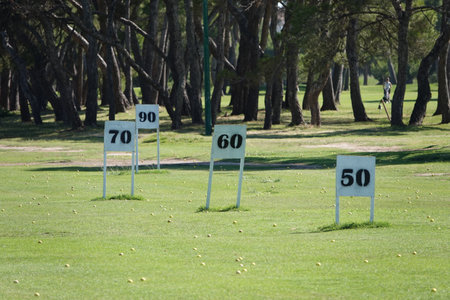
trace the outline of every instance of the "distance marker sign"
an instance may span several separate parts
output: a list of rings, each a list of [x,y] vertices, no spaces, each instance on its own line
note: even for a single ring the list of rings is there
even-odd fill
[[[206,209],[209,208],[212,180],[214,165],[214,159],[240,159],[240,166],[238,190],[236,207],[240,207],[240,199],[244,164],[246,139],[246,125],[216,125],[214,128],[214,132],[212,142],[209,179],[206,205]]]
[[[136,173],[139,169],[139,165],[138,161],[139,157],[138,144],[138,133],[139,129],[156,129],[157,133],[157,169],[160,170],[160,147],[159,124],[159,105],[155,104],[137,104],[136,107]]]
[[[159,105],[155,104],[137,104],[136,107],[136,127],[139,129],[158,129],[159,127]]]
[[[134,164],[135,146],[136,128],[135,122],[123,121],[105,121],[104,138],[104,154],[103,177],[103,198],[107,197],[106,196],[106,180],[107,158],[107,151],[120,152],[132,152],[132,158],[131,162],[132,170],[131,195],[134,195]]]
[[[135,130],[135,123],[126,121],[105,121],[104,140],[104,151],[115,151],[122,152],[120,151],[129,152],[134,152]]]
[[[337,155],[336,174],[336,223],[339,224],[339,196],[356,196],[371,197],[371,205],[370,222],[373,222],[374,214],[375,177],[375,157],[371,156],[353,156]]]

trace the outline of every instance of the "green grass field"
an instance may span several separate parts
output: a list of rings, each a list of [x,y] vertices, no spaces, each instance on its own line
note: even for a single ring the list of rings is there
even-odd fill
[[[435,100],[430,103],[424,125],[417,128],[391,128],[383,111],[377,109],[381,86],[361,87],[367,112],[373,122],[353,123],[348,91],[343,93],[339,112],[323,112],[323,127],[289,127],[289,112],[283,112],[283,123],[268,131],[262,131],[263,110],[259,121],[248,123],[246,158],[240,210],[217,211],[235,204],[238,179],[238,166],[217,164],[214,173],[210,212],[197,212],[206,202],[211,137],[203,135],[204,129],[185,120],[185,128],[175,132],[170,131],[170,121],[165,111],[161,108],[161,171],[155,170],[156,136],[153,131],[140,131],[140,157],[144,162],[135,178],[135,193],[139,200],[102,200],[103,126],[73,132],[53,122],[51,112],[44,116],[44,125],[20,124],[20,117],[14,114],[0,120],[0,299],[36,299],[35,292],[43,299],[418,299],[450,299],[450,125],[440,125],[440,116],[431,117],[436,107]],[[370,198],[341,197],[341,223],[351,228],[345,229],[333,227],[335,212],[335,166],[337,154],[376,156],[375,228],[368,227]],[[107,170],[107,197],[131,194],[130,155],[107,155],[113,165]],[[409,118],[416,95],[416,86],[409,86],[405,103],[405,123]],[[218,124],[240,124],[241,117],[221,117]],[[134,120],[134,110],[116,116],[121,120]],[[100,126],[107,117],[107,108],[99,114]],[[310,112],[303,112],[308,121]]]

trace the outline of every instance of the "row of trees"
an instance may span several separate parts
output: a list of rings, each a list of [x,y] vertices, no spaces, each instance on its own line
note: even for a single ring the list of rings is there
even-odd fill
[[[278,123],[283,105],[291,111],[291,125],[305,124],[303,111],[311,110],[311,124],[321,126],[320,110],[337,109],[344,71],[348,72],[354,121],[369,121],[360,92],[358,76],[361,67],[388,60],[389,72],[397,84],[392,104],[392,125],[403,125],[403,105],[406,85],[412,66],[417,65],[418,95],[409,124],[420,125],[425,115],[427,104],[431,97],[428,78],[430,69],[438,61],[439,92],[437,114],[442,114],[442,123],[450,122],[449,75],[450,4],[448,0],[419,1],[405,0],[229,0],[225,1],[209,1],[210,52],[212,65],[213,92],[211,99],[212,121],[214,125],[221,106],[221,97],[230,87],[232,115],[244,115],[244,121],[257,120],[259,88],[265,85],[265,130]],[[202,0],[145,0],[141,1],[119,0],[1,0],[0,5],[0,106],[6,110],[20,109],[23,122],[33,119],[36,124],[42,123],[41,113],[50,103],[56,119],[74,128],[96,125],[98,105],[109,105],[109,119],[139,102],[134,92],[134,86],[140,86],[143,103],[164,105],[171,119],[173,130],[182,127],[182,115],[189,115],[193,123],[202,123],[203,34]],[[299,81],[307,82],[302,105],[298,98]],[[82,109],[86,112],[83,122],[78,114]],[[322,91],[324,102],[320,108],[319,96]]]

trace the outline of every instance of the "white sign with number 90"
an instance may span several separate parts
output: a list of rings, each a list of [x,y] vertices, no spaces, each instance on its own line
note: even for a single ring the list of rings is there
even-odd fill
[[[155,129],[159,128],[159,105],[155,104],[140,104],[136,105],[136,125],[138,129]]]

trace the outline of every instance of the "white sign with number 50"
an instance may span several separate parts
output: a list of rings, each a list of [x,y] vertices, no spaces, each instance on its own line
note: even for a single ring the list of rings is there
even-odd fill
[[[374,199],[375,189],[375,157],[371,156],[353,156],[337,155],[336,174],[336,223],[339,224],[339,196],[354,196],[371,197],[371,210],[370,221],[373,222]]]

